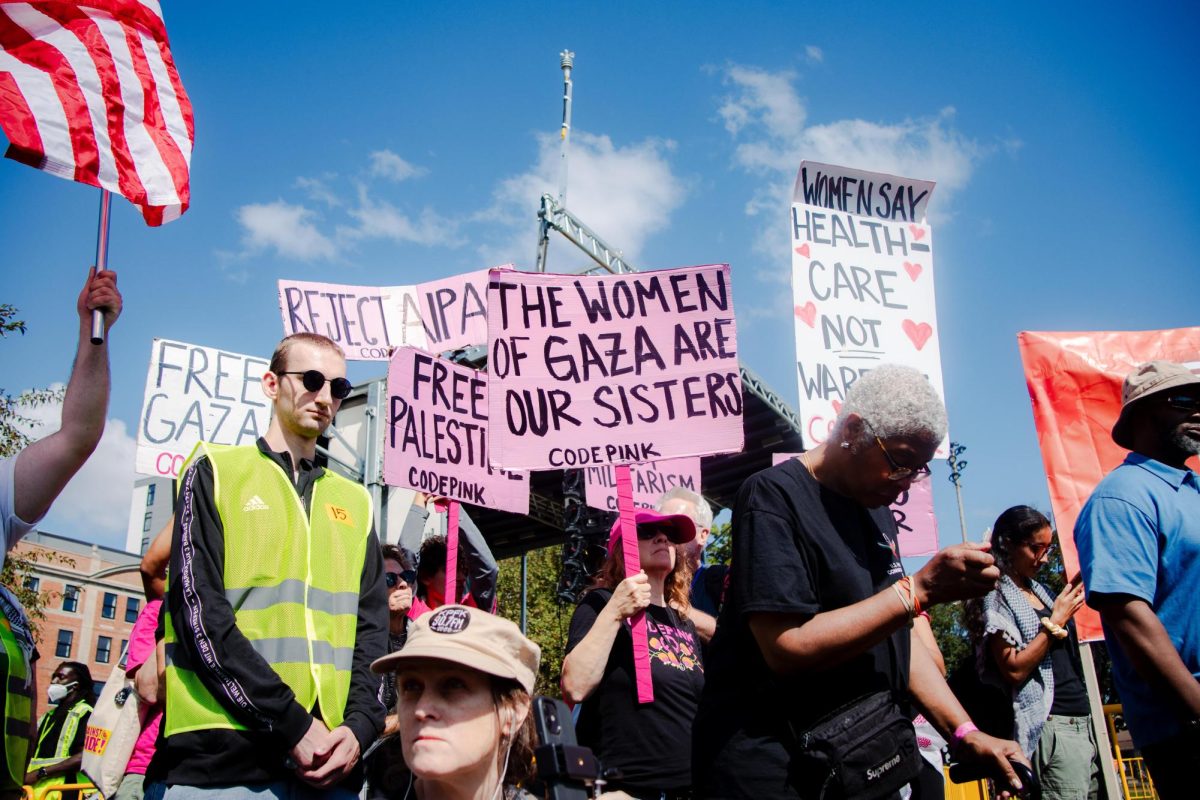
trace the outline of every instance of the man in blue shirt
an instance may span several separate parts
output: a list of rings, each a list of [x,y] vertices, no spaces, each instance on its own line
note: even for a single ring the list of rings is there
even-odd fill
[[[1195,588],[1200,584],[1200,477],[1184,463],[1200,451],[1200,377],[1181,364],[1156,360],[1140,366],[1124,380],[1122,410],[1112,433],[1115,443],[1131,451],[1125,461],[1101,481],[1081,511],[1074,533],[1089,604],[1100,613],[1126,720],[1163,800],[1196,796],[1195,758],[1200,752],[1200,611]]]

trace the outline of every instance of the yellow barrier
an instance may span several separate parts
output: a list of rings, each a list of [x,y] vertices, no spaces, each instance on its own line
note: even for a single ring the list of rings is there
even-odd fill
[[[977,781],[959,784],[951,782],[948,767],[944,767],[944,800],[990,800],[990,795],[985,781]]]
[[[97,791],[95,785],[89,782],[84,783],[58,784],[45,786],[35,791],[32,786],[26,785],[22,787],[26,800],[45,800],[46,793],[55,792],[80,790],[82,798],[88,793]]]
[[[1141,757],[1126,757],[1122,754],[1118,741],[1115,717],[1124,713],[1121,704],[1107,704],[1103,708],[1109,733],[1109,737],[1113,747],[1113,757],[1122,786],[1123,797],[1127,800],[1159,800],[1150,775]]]

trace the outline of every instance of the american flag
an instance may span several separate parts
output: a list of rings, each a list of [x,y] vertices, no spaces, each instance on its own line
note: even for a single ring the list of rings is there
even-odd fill
[[[189,169],[194,137],[192,108],[173,62],[158,0],[89,0],[85,2],[0,2],[0,124],[11,143],[6,156],[61,177],[103,188],[123,196],[139,207],[149,226],[177,219],[189,206]]]

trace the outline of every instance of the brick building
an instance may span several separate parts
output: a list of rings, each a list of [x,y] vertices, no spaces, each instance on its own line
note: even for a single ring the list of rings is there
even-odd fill
[[[46,618],[40,621],[37,712],[39,716],[47,710],[46,688],[57,665],[65,660],[87,663],[99,690],[120,658],[137,615],[145,602],[139,570],[140,556],[110,548],[35,530],[17,545],[16,552],[51,551],[74,560],[74,565],[40,559],[26,581],[39,591],[55,593],[45,610]]]

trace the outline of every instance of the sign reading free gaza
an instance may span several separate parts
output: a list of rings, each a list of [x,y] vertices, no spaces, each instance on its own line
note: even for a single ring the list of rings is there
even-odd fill
[[[267,359],[169,340],[155,338],[153,342],[142,411],[139,419],[136,443],[135,469],[140,474],[177,478],[183,463],[199,441],[233,445],[253,444],[267,429],[272,407],[262,391],[261,379],[270,366]]]
[[[729,265],[712,265],[636,273],[598,276],[558,275],[492,269],[488,286],[490,463],[510,469],[551,469],[639,463],[677,457],[740,451],[743,445],[742,400]]]
[[[410,347],[398,348],[389,365],[387,419],[385,438],[384,471],[386,483],[481,506],[519,513],[528,513],[529,483],[527,474],[496,469],[488,465],[488,385],[485,377],[477,370],[455,364]]]

